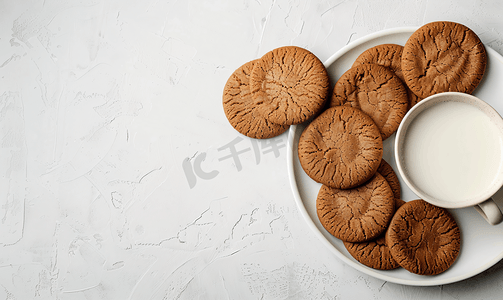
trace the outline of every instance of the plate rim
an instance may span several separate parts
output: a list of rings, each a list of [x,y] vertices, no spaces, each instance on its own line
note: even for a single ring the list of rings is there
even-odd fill
[[[458,282],[470,278],[483,272],[498,263],[503,257],[503,251],[497,256],[486,264],[481,266],[466,274],[444,279],[422,280],[416,280],[402,279],[382,274],[373,269],[352,260],[337,249],[331,243],[322,233],[311,218],[304,205],[300,194],[295,176],[294,166],[296,162],[294,160],[296,156],[293,153],[297,132],[302,124],[289,126],[288,135],[287,168],[290,185],[297,207],[308,226],[315,235],[328,249],[332,253],[342,261],[353,268],[367,275],[386,281],[404,285],[417,286],[428,286],[443,285]],[[349,43],[337,51],[326,60],[323,64],[327,68],[347,52],[360,45],[378,38],[384,37],[395,34],[412,33],[417,30],[420,26],[410,26],[408,27],[401,27],[386,29],[369,34]],[[503,63],[503,58],[500,54],[488,46],[484,44],[486,51],[496,56]]]

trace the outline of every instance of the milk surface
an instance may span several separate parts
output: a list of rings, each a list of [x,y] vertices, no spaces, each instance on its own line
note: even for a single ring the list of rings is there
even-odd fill
[[[409,126],[404,141],[404,161],[405,169],[411,180],[426,195],[444,201],[462,201],[476,197],[484,192],[493,184],[497,174],[501,171],[503,142],[499,134],[498,128],[485,113],[473,106],[465,103],[451,101],[439,103],[421,112]]]

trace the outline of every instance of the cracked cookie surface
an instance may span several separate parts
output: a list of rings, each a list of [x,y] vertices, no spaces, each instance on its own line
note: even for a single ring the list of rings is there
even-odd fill
[[[475,33],[467,27],[459,23],[443,21],[444,22],[432,22],[424,25],[414,32],[407,41],[404,46],[401,65],[406,84],[418,96],[422,98],[441,92],[455,92],[472,93],[483,78],[487,62],[487,55],[483,44]]]
[[[413,273],[421,275],[434,275],[439,274],[447,270],[455,262],[460,250],[460,231],[456,222],[450,213],[445,209],[430,204],[423,200],[414,200],[408,202],[398,209],[392,219],[386,234],[386,242],[394,259],[404,268]]]
[[[325,185],[321,187],[317,197],[316,204],[318,217],[321,223],[326,230],[335,237],[347,242],[361,242],[371,240],[377,237],[385,231],[395,211],[395,201],[391,189],[385,179],[377,172],[373,178],[361,186],[347,190],[343,190],[331,188]]]
[[[373,176],[380,164],[383,152],[382,138],[378,129],[370,117],[358,109],[347,106],[338,106],[327,109],[310,123],[304,130],[299,138],[298,151],[298,156],[302,167],[308,176],[317,182],[339,189],[348,189],[361,185]]]
[[[371,117],[381,132],[383,141],[396,131],[408,108],[408,100],[406,90],[402,82],[392,71],[385,67],[374,64],[362,64],[351,68],[343,74],[335,84],[331,100],[329,106],[351,106],[360,109]]]
[[[398,268],[400,266],[393,258],[388,247],[387,246],[385,240],[385,235],[383,232],[380,236],[373,240],[362,242],[344,242],[345,247],[352,257],[361,263],[371,268],[382,270],[389,270]],[[395,204],[396,210],[406,202],[395,197]]]
[[[242,134],[252,138],[263,139],[269,138],[277,136],[286,131],[290,127],[287,125],[279,125],[271,122],[266,119],[257,111],[250,93],[250,88],[249,81],[251,72],[256,60],[247,63],[241,66],[233,72],[226,83],[223,92],[223,104],[224,112],[229,122],[236,130]]]
[[[395,74],[403,83],[407,93],[408,101],[408,109],[409,109],[419,102],[422,99],[416,95],[406,86],[405,81],[401,68],[401,57],[402,59],[403,46],[396,44],[381,44],[368,49],[361,53],[357,58],[351,67],[354,67],[360,64],[375,64],[383,66],[388,68],[395,73]]]
[[[275,49],[267,53],[258,60],[252,71],[250,82],[252,96],[258,109],[265,118],[276,124],[288,125],[299,124],[316,115],[323,107],[327,99],[329,87],[329,79],[326,69],[320,60],[308,50],[293,46],[288,46]]]
[[[381,159],[381,162],[378,168],[377,172],[379,172],[387,181],[391,188],[393,192],[394,197],[398,199],[401,198],[401,188],[399,180],[396,174],[391,166],[383,159]]]

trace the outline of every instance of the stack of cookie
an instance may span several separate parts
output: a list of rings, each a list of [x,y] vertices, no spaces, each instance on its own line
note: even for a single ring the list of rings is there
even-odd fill
[[[360,109],[369,116],[377,126],[384,140],[393,134],[398,128],[410,105],[407,89],[403,83],[396,74],[390,68],[374,63],[364,63],[355,65],[343,74],[336,83],[333,92],[329,107],[340,106],[349,106]]]
[[[433,22],[423,26],[413,33],[404,46],[392,44],[378,45],[363,52],[335,84],[331,98],[325,110],[325,103],[329,94],[329,81],[327,71],[318,58],[306,49],[291,46],[274,49],[259,59],[244,64],[231,75],[224,88],[223,105],[227,119],[236,130],[249,137],[260,139],[274,137],[286,131],[289,126],[310,121],[299,138],[298,155],[301,166],[308,176],[322,185],[317,198],[318,219],[328,232],[343,241],[349,253],[360,262],[370,267],[383,270],[402,267],[416,274],[433,275],[446,271],[457,258],[460,247],[460,231],[455,221],[448,211],[419,200],[405,202],[400,199],[400,187],[398,178],[389,164],[383,160],[383,141],[396,131],[407,111],[424,98],[437,93],[451,91],[472,93],[483,78],[487,59],[485,49],[477,35],[464,25],[452,22]]]
[[[402,60],[403,46],[395,44],[382,44],[368,49],[359,55],[353,64],[352,68],[362,64],[376,64],[387,68],[395,74],[401,81],[407,93],[407,98],[408,102],[407,109],[409,109],[419,102],[421,99],[409,89],[405,82],[401,64]]]
[[[436,275],[448,269],[456,259],[460,250],[460,231],[454,219],[447,210],[432,205],[422,200],[405,202],[401,200],[398,178],[391,167],[382,159],[383,141],[396,131],[408,110],[424,98],[440,92],[454,91],[468,93],[473,92],[481,80],[485,71],[486,57],[485,49],[479,38],[466,26],[451,22],[433,22],[423,26],[413,33],[404,46],[389,44],[379,45],[363,52],[335,84],[328,109],[308,125],[299,138],[298,155],[302,167],[309,177],[322,184],[316,201],[319,220],[327,231],[344,242],[346,249],[356,260],[372,268],[384,270],[402,267],[413,273],[424,275]]]
[[[325,104],[329,91],[329,80],[327,71],[321,61],[309,51],[300,47],[288,46],[275,49],[267,53],[259,59],[247,63],[237,69],[229,78],[224,88],[223,97],[223,104],[225,115],[232,126],[240,133],[252,138],[262,139],[274,137],[286,131],[290,125],[300,124],[310,119],[320,112]]]

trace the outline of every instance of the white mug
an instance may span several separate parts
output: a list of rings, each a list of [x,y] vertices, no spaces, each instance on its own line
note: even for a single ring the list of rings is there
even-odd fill
[[[503,221],[503,215],[499,208],[491,198],[503,185],[503,118],[490,105],[474,96],[468,94],[455,92],[446,92],[433,95],[421,101],[408,111],[398,128],[395,141],[395,157],[398,171],[405,183],[417,196],[434,205],[446,208],[460,208],[473,206],[492,226]]]

